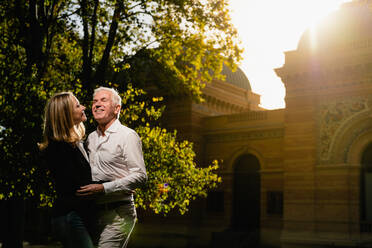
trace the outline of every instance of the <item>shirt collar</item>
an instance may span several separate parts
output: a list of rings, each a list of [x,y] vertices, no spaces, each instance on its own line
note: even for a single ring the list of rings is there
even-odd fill
[[[105,133],[113,133],[117,132],[118,129],[121,123],[120,122],[117,118],[105,131]],[[102,133],[100,129],[98,128],[100,127],[97,127],[97,131],[100,137],[102,134]]]

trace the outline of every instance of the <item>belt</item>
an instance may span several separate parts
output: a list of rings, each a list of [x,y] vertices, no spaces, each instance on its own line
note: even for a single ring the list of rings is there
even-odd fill
[[[93,184],[102,184],[107,182],[111,182],[110,181],[100,180],[98,181],[92,181]]]
[[[104,210],[112,210],[118,207],[126,204],[130,204],[132,202],[128,201],[118,201],[116,202],[111,202],[107,203],[97,204],[96,208],[101,211]]]

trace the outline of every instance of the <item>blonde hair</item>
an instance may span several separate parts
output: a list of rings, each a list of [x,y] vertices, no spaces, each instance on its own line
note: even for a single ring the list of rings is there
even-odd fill
[[[70,92],[62,92],[54,95],[50,98],[45,108],[44,122],[43,129],[43,142],[38,146],[42,150],[47,147],[51,140],[58,141],[63,141],[74,145],[84,137],[85,133],[85,125],[81,122],[78,124],[74,124],[73,117],[73,108],[74,106],[73,97],[76,97]]]

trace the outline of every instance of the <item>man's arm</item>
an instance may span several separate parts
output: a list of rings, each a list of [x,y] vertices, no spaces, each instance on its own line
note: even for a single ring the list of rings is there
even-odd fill
[[[120,178],[110,182],[103,183],[105,193],[111,193],[119,191],[123,191],[131,193],[137,188],[143,184],[147,181],[147,175],[144,162],[142,150],[142,144],[138,134],[133,131],[129,133],[126,137],[125,141],[126,143],[124,151],[124,165],[128,168],[129,172],[127,176]]]

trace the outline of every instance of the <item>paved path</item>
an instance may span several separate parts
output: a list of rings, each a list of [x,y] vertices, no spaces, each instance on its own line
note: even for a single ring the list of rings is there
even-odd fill
[[[62,245],[58,244],[59,243],[47,245],[31,245],[27,242],[24,242],[23,244],[23,248],[62,248]],[[2,247],[2,245],[0,242],[0,248]]]
[[[24,243],[23,248],[62,248],[62,245],[58,244],[42,245],[31,245],[27,243]]]

